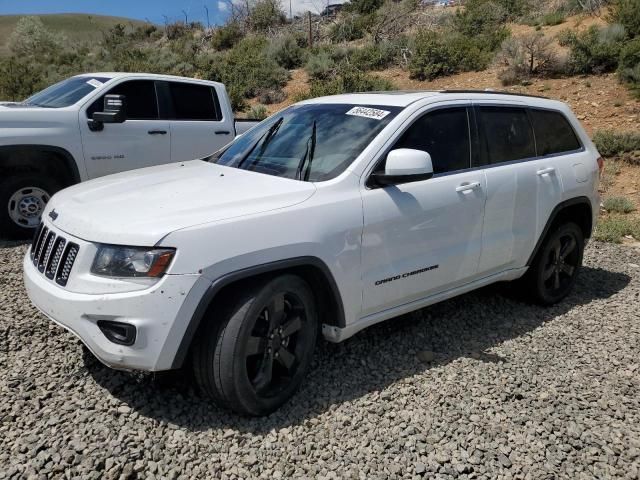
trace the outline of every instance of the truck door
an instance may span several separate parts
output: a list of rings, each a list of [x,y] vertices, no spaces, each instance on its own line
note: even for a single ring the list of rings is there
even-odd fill
[[[164,93],[168,101],[171,136],[171,157],[173,162],[197,159],[210,155],[234,139],[233,117],[225,118],[220,105],[220,100],[214,87],[210,85],[175,81],[161,83]]]
[[[362,192],[364,215],[362,250],[364,292],[363,299],[365,315],[414,301],[473,280],[480,256],[486,185],[483,170],[471,168],[470,107],[463,103],[458,105],[452,104],[425,112],[403,133],[392,148],[410,148],[426,151],[431,155],[435,176],[427,180],[378,188],[364,188]],[[375,170],[384,168],[382,163]]]
[[[102,96],[79,111],[82,143],[88,177],[93,178],[128,170],[171,162],[171,147],[169,120],[160,120],[155,82],[151,80],[129,80],[114,86],[104,94],[126,95],[127,119],[123,124],[104,124],[104,128],[98,132],[90,130],[88,122],[94,112],[103,110],[104,96]]]

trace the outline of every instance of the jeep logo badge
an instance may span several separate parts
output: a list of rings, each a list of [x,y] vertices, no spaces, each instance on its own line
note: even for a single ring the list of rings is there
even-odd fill
[[[58,218],[59,214],[55,210],[50,211],[48,215],[50,217],[52,221],[54,221]]]

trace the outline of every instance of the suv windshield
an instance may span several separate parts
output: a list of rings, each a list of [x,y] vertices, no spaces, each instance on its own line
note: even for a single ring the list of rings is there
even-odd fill
[[[109,78],[101,77],[73,77],[53,85],[41,91],[26,99],[23,103],[34,106],[49,108],[60,108],[69,106],[74,104],[109,80]]]
[[[293,106],[275,115],[240,137],[223,150],[208,159],[217,164],[283,177],[311,181],[322,181],[331,179],[342,173],[388,123],[401,111],[401,107],[342,104],[311,104]]]

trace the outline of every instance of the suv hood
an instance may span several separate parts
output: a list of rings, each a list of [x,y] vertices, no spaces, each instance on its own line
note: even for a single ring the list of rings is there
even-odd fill
[[[315,186],[311,183],[282,178],[213,164],[198,160],[146,168],[104,177],[77,185],[59,192],[51,199],[44,214],[45,219],[54,208],[57,214],[54,225],[69,234],[88,241],[124,245],[153,246],[169,233],[182,228],[280,209],[303,202],[315,193]]]

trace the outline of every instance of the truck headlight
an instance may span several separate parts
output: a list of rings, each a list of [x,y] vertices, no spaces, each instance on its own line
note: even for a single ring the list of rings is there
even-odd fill
[[[156,278],[162,276],[165,272],[175,254],[175,249],[167,248],[155,248],[131,247],[108,245],[101,245],[98,249],[91,268],[91,273],[96,275],[112,277],[152,277]]]

